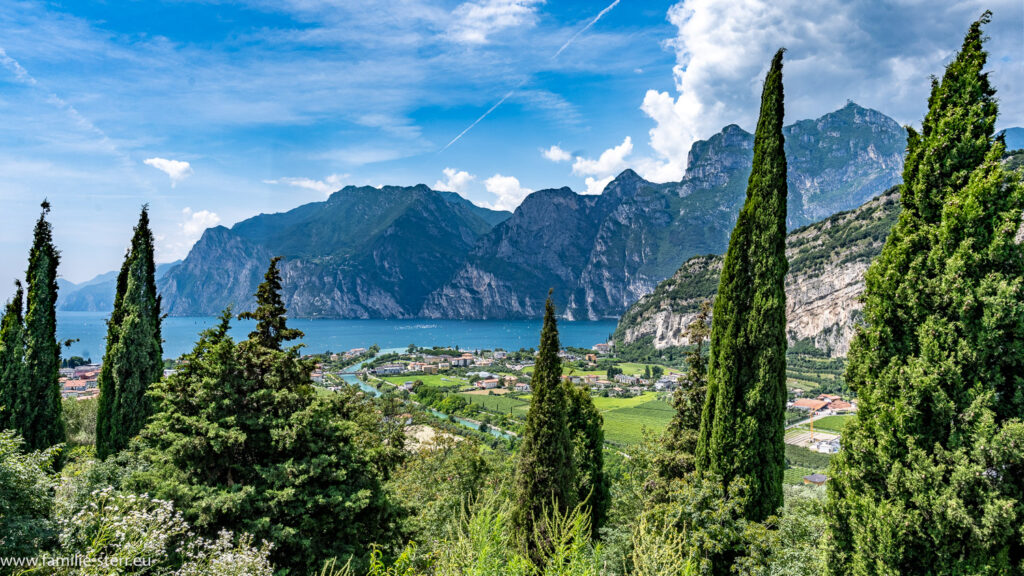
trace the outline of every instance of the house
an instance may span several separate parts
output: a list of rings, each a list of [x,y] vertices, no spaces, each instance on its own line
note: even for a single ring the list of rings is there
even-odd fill
[[[322,384],[324,381],[324,373],[318,369],[313,371],[310,375],[311,380],[315,383]]]
[[[818,400],[824,401],[830,403],[841,399],[841,397],[836,395],[826,394],[822,394],[817,397]]]
[[[164,369],[163,372],[163,377],[169,377],[177,373],[177,369]]]
[[[450,369],[451,365],[449,362],[439,362],[437,365],[438,370],[441,371],[445,371],[449,369]]]
[[[492,355],[493,359],[498,360],[504,359],[507,357],[507,353],[503,350],[495,350]]]
[[[834,454],[840,452],[840,442],[838,438],[817,442],[809,446],[809,450],[825,454]]]
[[[398,364],[385,364],[375,368],[374,372],[378,375],[393,375],[402,373],[405,369],[405,366]]]
[[[587,354],[585,358],[590,363],[596,363],[597,361],[597,355],[592,353],[591,354]]]
[[[59,376],[65,378],[73,378],[75,372],[74,368],[59,368]]]
[[[610,390],[609,391],[609,396],[620,396],[623,394],[624,390],[620,387],[615,387]]]
[[[509,375],[504,375],[502,378],[506,385],[513,385],[518,381],[518,377],[514,375],[508,374]]]
[[[823,409],[829,404],[825,401],[805,398],[799,398],[792,403],[792,407],[798,409],[810,412],[815,412]]]
[[[803,477],[803,481],[805,485],[813,485],[820,486],[825,484],[828,478],[824,474],[817,473],[809,475]]]
[[[640,379],[635,376],[623,374],[616,374],[614,378],[615,381],[621,384],[634,385],[638,383]]]
[[[583,380],[588,384],[592,385],[597,383],[599,379],[599,376],[595,374],[588,374],[583,376]]]
[[[515,392],[522,392],[527,393],[531,392],[531,386],[527,383],[517,383],[515,386]]]
[[[603,354],[608,354],[611,350],[612,347],[610,343],[598,343],[591,348],[598,353]]]
[[[486,379],[479,380],[474,383],[474,386],[480,389],[491,389],[498,388],[500,384],[499,380],[495,378],[490,378]]]
[[[472,358],[461,357],[459,358],[453,358],[450,363],[451,367],[466,367],[470,366],[472,362]]]
[[[437,365],[426,364],[422,367],[422,371],[426,374],[435,375],[438,373],[439,369]]]
[[[836,413],[847,412],[851,412],[856,411],[856,406],[848,402],[840,400],[834,400],[829,405],[829,409]]]
[[[630,393],[635,395],[639,395],[643,393],[643,389],[637,386],[633,386],[628,389]]]

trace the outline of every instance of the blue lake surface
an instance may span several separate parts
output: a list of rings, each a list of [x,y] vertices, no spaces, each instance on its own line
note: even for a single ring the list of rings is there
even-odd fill
[[[343,351],[376,344],[383,348],[405,348],[410,344],[421,346],[458,346],[463,350],[500,348],[508,350],[538,347],[542,320],[385,320],[291,319],[289,325],[304,332],[304,352],[314,353]],[[65,356],[77,355],[99,361],[103,354],[109,313],[87,312],[58,312],[58,340],[78,339],[64,352]],[[192,349],[201,331],[214,325],[218,319],[212,317],[168,317],[163,322],[164,357],[176,357]],[[616,328],[616,320],[561,322],[559,333],[562,345],[589,348],[597,343],[607,341]],[[245,339],[256,322],[234,320],[231,333],[236,339]]]

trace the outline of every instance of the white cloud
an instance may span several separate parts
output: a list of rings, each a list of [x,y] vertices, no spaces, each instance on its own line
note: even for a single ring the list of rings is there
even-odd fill
[[[145,159],[143,163],[163,172],[169,176],[171,182],[172,188],[178,183],[194,173],[189,162],[154,157]]]
[[[602,178],[616,175],[629,166],[626,159],[632,152],[633,148],[631,138],[627,136],[620,145],[607,149],[596,159],[593,159],[577,156],[572,168],[573,173],[580,176],[595,176]]]
[[[181,219],[177,224],[178,232],[169,237],[159,234],[155,236],[158,261],[167,262],[185,258],[193,246],[206,229],[216,226],[221,222],[221,218],[214,212],[207,210],[193,211],[189,206],[181,211]]]
[[[543,156],[550,161],[558,163],[570,161],[573,157],[569,152],[564,150],[557,145],[552,145],[551,147],[542,151]]]
[[[459,171],[453,168],[446,168],[442,171],[447,179],[443,181],[439,180],[434,184],[433,189],[440,191],[446,191],[453,192],[464,195],[468,190],[469,185],[476,177],[465,171]]]
[[[460,4],[452,12],[453,21],[448,30],[447,37],[457,42],[467,44],[486,44],[489,36],[500,31],[525,25],[531,25],[535,22],[537,5],[542,4],[545,0],[482,0]]]
[[[487,191],[497,196],[497,200],[492,204],[486,206],[496,210],[514,210],[533,190],[522,187],[518,179],[511,176],[504,176],[500,174],[496,174],[485,181],[485,187]]]
[[[675,93],[647,90],[640,109],[656,123],[649,133],[654,156],[636,161],[638,171],[645,177],[659,182],[682,178],[692,142],[709,137],[728,124],[736,122],[748,130],[754,129],[762,81],[773,53],[782,46],[787,49],[784,73],[787,121],[816,117],[841,107],[848,99],[891,115],[900,123],[919,123],[925,109],[931,75],[940,75],[970,24],[983,10],[979,3],[948,0],[881,2],[873,0],[821,0],[811,3],[801,0],[684,0],[669,8],[667,20],[677,28],[677,35],[665,44],[676,51]],[[1011,91],[1019,81],[1010,71],[1019,68],[1020,17],[1019,0],[993,0],[994,20],[985,30],[994,40],[985,46],[992,51],[989,63],[1002,97],[1017,99]],[[1011,56],[1014,42],[1018,56]]]
[[[290,186],[319,192],[328,195],[342,188],[342,182],[349,174],[332,174],[323,180],[319,180],[303,177],[289,177],[262,181],[267,184],[281,184]]]
[[[189,206],[182,210],[183,219],[179,226],[186,240],[193,242],[198,239],[207,228],[213,227],[219,224],[221,220],[219,216],[215,213],[207,210],[193,211]]]
[[[585,181],[586,189],[583,194],[597,195],[603,193],[605,188],[614,178],[614,176],[607,176],[603,178],[586,177]]]

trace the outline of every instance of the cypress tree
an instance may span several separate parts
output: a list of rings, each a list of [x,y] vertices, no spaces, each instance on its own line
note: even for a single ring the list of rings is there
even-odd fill
[[[16,281],[16,291],[14,296],[6,305],[0,325],[0,430],[12,429],[20,431],[22,423],[18,416],[21,410],[18,400],[23,387],[24,377],[24,342],[23,289],[20,281]]]
[[[573,440],[573,461],[576,466],[576,501],[585,504],[590,510],[592,536],[596,538],[600,529],[605,523],[611,503],[610,481],[604,473],[603,447],[604,443],[603,417],[594,404],[590,390],[584,386],[576,386],[566,379],[567,419],[570,434]]]
[[[864,321],[851,345],[846,378],[860,399],[857,418],[844,429],[843,450],[832,461],[828,508],[831,574],[1006,574],[1024,572],[1024,423],[1024,251],[1021,246],[1024,189],[1019,176],[1001,165],[1004,143],[993,137],[997,113],[996,95],[986,76],[982,26],[990,20],[987,12],[969,28],[959,53],[933,85],[921,133],[910,130],[901,196],[903,210],[882,251],[866,275]]]
[[[20,397],[23,403],[19,411],[22,424],[21,432],[28,450],[44,449],[65,441],[65,429],[61,406],[61,393],[59,381],[60,347],[56,339],[57,268],[59,263],[59,253],[53,243],[51,224],[45,219],[50,211],[50,204],[44,200],[40,217],[36,224],[26,277],[27,285],[27,309],[25,317],[25,347],[26,373]]]
[[[531,382],[532,396],[522,439],[515,477],[516,494],[513,522],[524,548],[538,561],[537,546],[542,545],[549,534],[545,527],[545,517],[557,512],[562,514],[575,506],[577,497],[574,483],[576,474],[573,458],[573,443],[568,424],[566,390],[561,380],[561,363],[558,355],[560,347],[554,306],[549,293],[546,305],[539,350]]]
[[[99,457],[104,458],[125,448],[131,439],[141,430],[151,413],[150,402],[146,395],[150,385],[161,378],[163,369],[160,306],[160,298],[157,294],[155,280],[154,239],[149,225],[148,208],[143,207],[131,244],[119,274],[113,312],[108,322],[107,346],[99,379],[100,396],[97,414],[97,429],[96,450]]]
[[[787,187],[783,132],[783,115],[782,50],[776,52],[764,84],[759,121],[755,133],[753,166],[748,183],[746,200],[730,239],[713,311],[708,378],[708,396],[703,409],[698,444],[698,468],[720,475],[726,484],[737,478],[745,478],[751,493],[744,512],[749,520],[761,521],[783,504],[782,483],[784,460],[785,354],[786,350],[784,278],[788,268],[785,252]]]

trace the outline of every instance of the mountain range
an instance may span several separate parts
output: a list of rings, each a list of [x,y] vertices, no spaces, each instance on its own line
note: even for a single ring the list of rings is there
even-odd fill
[[[599,195],[580,195],[567,188],[541,190],[528,196],[512,214],[475,206],[457,194],[433,191],[426,186],[345,187],[324,201],[303,205],[285,213],[259,215],[232,226],[207,229],[185,259],[158,280],[166,312],[172,315],[211,315],[232,304],[237,312],[252,309],[255,289],[271,256],[282,256],[284,300],[292,316],[350,318],[445,318],[500,319],[540,316],[549,287],[566,318],[580,319],[616,318],[694,255],[723,253],[744,196],[752,158],[753,135],[733,124],[692,147],[682,181],[655,184],[626,169]],[[885,114],[852,104],[813,120],[802,120],[784,129],[789,170],[789,228],[797,229],[841,211],[853,209],[899,182],[906,140],[905,130]]]

